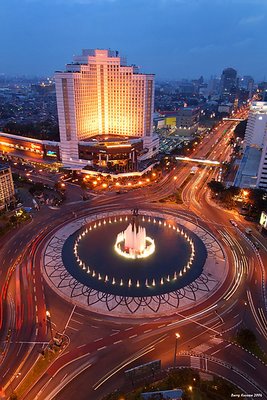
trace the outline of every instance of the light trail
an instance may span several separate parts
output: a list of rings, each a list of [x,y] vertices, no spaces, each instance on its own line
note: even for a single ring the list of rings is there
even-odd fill
[[[229,246],[230,246],[234,260],[235,273],[232,282],[234,281],[234,283],[230,290],[228,292],[223,298],[227,301],[234,295],[238,288],[241,282],[244,271],[244,268],[243,261],[239,259],[238,255],[236,251],[235,247],[240,248],[240,246],[236,244],[228,234],[228,233],[221,231],[218,232],[222,235],[222,240]]]
[[[205,164],[217,166],[221,164],[219,161],[210,160],[208,159],[194,158],[186,157],[176,156],[175,159],[180,161],[184,161],[195,162]]]
[[[251,311],[253,315],[255,320],[257,323],[260,330],[262,334],[265,339],[266,341],[267,339],[267,333],[266,326],[263,324],[262,324],[261,320],[258,315],[254,305],[250,290],[247,290],[247,296]],[[260,315],[262,316],[261,312]],[[264,317],[265,319],[265,316]],[[264,322],[265,324],[265,321]]]
[[[154,345],[161,342],[164,339],[169,335],[165,334],[159,338],[154,341],[146,347],[138,352],[134,355],[129,358],[125,361],[121,363],[116,367],[113,369],[97,382],[93,387],[94,390],[96,390],[101,386],[108,380],[117,373],[130,364],[139,358],[149,353],[155,349]]]

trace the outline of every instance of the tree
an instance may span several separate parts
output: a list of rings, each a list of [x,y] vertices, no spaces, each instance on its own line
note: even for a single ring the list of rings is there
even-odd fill
[[[210,189],[213,193],[220,194],[225,190],[225,187],[221,182],[213,180],[209,182],[207,183],[209,184],[207,184]]]
[[[260,214],[260,212],[266,209],[267,209],[267,192],[261,189],[252,189],[254,190],[250,190],[248,200],[252,207],[255,213]]]

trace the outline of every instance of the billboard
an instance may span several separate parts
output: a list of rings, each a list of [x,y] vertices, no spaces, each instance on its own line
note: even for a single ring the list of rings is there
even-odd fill
[[[262,212],[261,214],[260,221],[260,225],[265,229],[267,229],[267,212]]]
[[[165,118],[165,125],[170,126],[176,126],[176,117],[169,117]]]

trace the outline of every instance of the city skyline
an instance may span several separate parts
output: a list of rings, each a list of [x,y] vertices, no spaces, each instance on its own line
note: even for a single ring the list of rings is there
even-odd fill
[[[191,78],[200,76],[220,75],[224,68],[230,66],[236,69],[240,75],[251,75],[258,81],[265,79],[265,57],[262,52],[266,30],[266,18],[267,4],[263,1],[226,1],[192,0],[186,2],[182,0],[162,0],[142,2],[138,0],[132,0],[125,4],[120,0],[104,0],[100,1],[74,0],[53,2],[49,0],[44,4],[37,0],[12,1],[2,6],[3,29],[10,40],[1,42],[2,63],[0,65],[0,72],[9,75],[53,75],[56,70],[61,70],[70,54],[78,54],[81,48],[111,48],[119,50],[121,54],[126,56],[129,64],[136,62],[144,73],[155,73],[158,80],[163,79],[172,79]]]

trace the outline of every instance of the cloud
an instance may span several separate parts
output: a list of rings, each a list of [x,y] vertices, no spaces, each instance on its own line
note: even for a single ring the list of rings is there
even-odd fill
[[[262,15],[251,16],[242,18],[239,22],[239,25],[255,25],[265,19],[265,15],[262,14]]]

